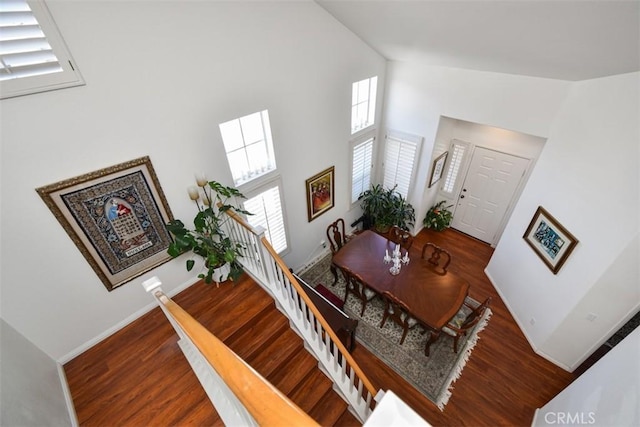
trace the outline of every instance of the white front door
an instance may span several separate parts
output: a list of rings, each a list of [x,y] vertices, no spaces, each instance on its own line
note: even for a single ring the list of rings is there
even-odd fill
[[[529,163],[528,159],[523,158],[479,147],[475,148],[468,171],[459,196],[451,227],[491,244],[495,244],[494,240],[509,206],[515,195],[520,183],[523,178]]]

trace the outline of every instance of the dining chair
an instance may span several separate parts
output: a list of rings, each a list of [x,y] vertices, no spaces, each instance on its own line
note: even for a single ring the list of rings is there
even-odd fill
[[[362,307],[360,315],[362,317],[365,311],[368,302],[377,296],[377,293],[365,285],[363,281],[356,275],[348,273],[343,271],[346,281],[344,301],[346,303],[349,294],[352,294],[359,299],[362,303]]]
[[[392,320],[401,327],[404,329],[399,344],[402,345],[406,337],[409,330],[419,324],[418,321],[409,315],[407,306],[386,290],[382,295],[385,300],[385,309],[381,323],[379,328],[383,328],[388,318]]]
[[[341,248],[345,245],[347,241],[346,237],[345,228],[345,223],[343,219],[339,218],[328,226],[326,232],[328,242],[329,242],[331,253],[334,254]],[[338,279],[337,270],[335,265],[331,264],[330,269],[333,275],[334,279],[332,285],[335,285]]]
[[[434,244],[429,242],[424,245],[422,251],[421,259],[426,259],[429,264],[431,264],[436,272],[443,275],[447,273],[447,268],[451,261],[451,256],[449,252]]]
[[[474,327],[482,317],[484,313],[491,303],[491,297],[488,297],[485,301],[476,307],[470,306],[466,301],[456,315],[450,320],[446,326],[442,328],[442,332],[446,333],[454,338],[454,352],[457,353],[458,349],[458,342],[460,337],[466,335],[467,331]]]
[[[388,239],[395,243],[400,244],[400,246],[408,251],[411,247],[413,243],[414,237],[407,231],[398,226],[395,225],[391,227],[388,233]]]

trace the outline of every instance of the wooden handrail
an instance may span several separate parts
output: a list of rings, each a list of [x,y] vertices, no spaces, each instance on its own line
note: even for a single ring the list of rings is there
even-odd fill
[[[314,420],[246,363],[232,351],[220,340],[178,305],[159,290],[155,294],[187,336],[207,360],[260,426],[281,426],[285,425],[306,426],[319,426]]]
[[[377,392],[357,363],[318,310],[306,293],[277,253],[270,244],[265,237],[262,237],[262,243],[269,252],[289,281],[295,288],[300,297],[304,300],[307,306],[312,312],[317,320],[319,320],[323,328],[330,337],[334,344],[339,350],[343,357],[367,390],[372,396],[376,396]]]

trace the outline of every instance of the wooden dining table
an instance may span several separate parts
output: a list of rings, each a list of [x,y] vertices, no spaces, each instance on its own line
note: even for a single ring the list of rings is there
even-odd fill
[[[392,275],[389,270],[393,264],[382,261],[387,250],[390,255],[397,245],[385,237],[370,230],[366,230],[354,237],[333,255],[332,261],[335,266],[358,278],[368,287],[379,294],[388,291],[407,306],[409,314],[432,331],[424,352],[428,355],[430,346],[438,339],[441,330],[462,306],[469,291],[468,282],[451,272],[440,274],[425,260],[421,259],[421,249],[413,248],[409,250],[410,263],[402,265],[399,275]],[[407,251],[402,248],[402,255]]]

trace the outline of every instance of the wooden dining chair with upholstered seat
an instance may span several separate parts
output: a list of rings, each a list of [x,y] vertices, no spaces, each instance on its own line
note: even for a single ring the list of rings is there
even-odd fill
[[[400,244],[400,246],[408,251],[411,247],[413,243],[414,237],[407,231],[398,226],[394,225],[388,232],[388,239],[395,243]]]
[[[392,320],[401,327],[404,329],[399,344],[402,345],[406,337],[409,330],[419,324],[418,321],[409,315],[407,306],[386,290],[382,295],[385,300],[385,311],[380,326],[381,329],[385,324],[388,318]]]
[[[331,253],[334,254],[341,248],[345,245],[347,241],[346,237],[345,228],[345,224],[344,219],[340,218],[328,225],[326,232],[328,242],[329,242]],[[334,277],[333,286],[337,282],[338,278],[336,265],[331,264],[330,269]]]
[[[434,244],[429,242],[424,245],[422,251],[422,259],[428,260],[426,261],[433,266],[436,272],[443,275],[447,273],[447,269],[451,261],[451,256],[449,252]]]
[[[359,299],[362,303],[362,307],[361,311],[360,316],[363,316],[368,302],[377,296],[377,293],[365,285],[363,281],[356,275],[343,271],[346,281],[346,286],[345,291],[344,302],[346,303],[349,294],[352,294]]]
[[[470,306],[466,301],[458,312],[448,323],[442,330],[445,334],[452,336],[454,340],[454,352],[457,353],[458,349],[458,341],[460,337],[466,335],[467,331],[474,327],[482,317],[484,313],[489,306],[491,301],[491,297],[488,297],[485,301],[476,307]]]

